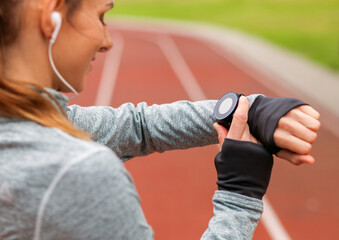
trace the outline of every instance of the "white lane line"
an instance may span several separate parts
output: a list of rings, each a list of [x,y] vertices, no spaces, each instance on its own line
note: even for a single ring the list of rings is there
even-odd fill
[[[264,225],[270,236],[273,240],[291,240],[291,238],[288,234],[286,230],[284,228],[273,208],[270,203],[265,196],[263,200],[264,204],[264,211],[261,220]]]
[[[112,38],[114,46],[112,50],[107,53],[105,60],[101,79],[95,103],[96,106],[108,106],[110,105],[114,90],[121,61],[123,51],[125,43],[123,37],[120,33],[115,33]]]
[[[180,51],[173,40],[169,37],[163,36],[165,37],[159,37],[156,42],[165,55],[169,62],[182,84],[189,97],[192,101],[201,100],[206,100],[207,98],[200,86],[198,82],[189,68]],[[265,196],[264,199],[264,211],[261,219],[268,233],[273,240],[289,240],[291,239],[288,234],[278,217],[272,206]]]
[[[162,36],[157,38],[156,42],[164,54],[168,61],[181,83],[189,97],[193,101],[203,100],[207,98],[190,69],[180,51],[173,40],[170,36]]]

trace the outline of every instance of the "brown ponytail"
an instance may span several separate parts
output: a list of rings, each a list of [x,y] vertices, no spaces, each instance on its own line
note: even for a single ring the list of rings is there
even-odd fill
[[[47,127],[57,128],[75,137],[86,140],[90,140],[89,136],[85,133],[75,128],[71,122],[67,118],[66,114],[56,100],[45,90],[38,86],[34,86],[31,84],[26,84],[23,82],[19,82],[11,80],[6,80],[0,77],[0,114],[11,118],[31,120]],[[44,97],[42,93],[46,94]],[[56,104],[58,108],[55,107]]]
[[[0,114],[10,118],[30,120],[47,127],[57,128],[75,137],[86,140],[90,140],[90,137],[85,133],[76,128],[68,119],[65,113],[54,98],[40,86],[37,86],[20,81],[5,78],[0,75]],[[21,6],[22,0],[0,0],[0,42],[1,52],[3,52],[6,46],[10,45],[16,38],[20,29],[20,21],[15,16]],[[66,0],[69,4],[69,13],[74,11],[81,0]],[[5,59],[3,59],[3,54],[0,54],[2,66]]]

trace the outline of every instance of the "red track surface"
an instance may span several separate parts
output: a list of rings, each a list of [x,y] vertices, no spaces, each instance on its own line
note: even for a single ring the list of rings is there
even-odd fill
[[[155,239],[167,240],[172,239],[178,240],[199,239],[212,215],[212,207],[211,199],[216,187],[216,174],[213,164],[213,160],[218,148],[214,146],[182,151],[175,151],[133,159],[126,163],[127,168],[131,172],[142,200],[142,204],[147,220],[153,228],[155,233]],[[269,190],[267,196],[285,228],[292,239],[338,239],[339,233],[339,197],[338,193],[339,173],[339,139],[326,128],[326,119],[322,118],[323,126],[313,150],[313,154],[317,161],[316,165],[296,167],[280,159],[276,159]],[[150,33],[116,30],[112,29],[112,35],[117,33],[122,34],[125,44],[115,87],[110,105],[116,107],[126,102],[132,102],[136,104],[144,100],[150,105],[154,103],[160,104],[189,98],[161,50],[152,40],[159,35]],[[217,99],[227,92],[232,91],[241,92],[245,94],[260,93],[271,96],[276,96],[272,91],[258,82],[254,77],[250,76],[223,58],[206,43],[200,40],[171,35],[173,39],[207,97],[211,99]],[[97,59],[84,91],[75,102],[83,106],[94,105],[105,59],[103,55]],[[263,224],[259,224],[253,239],[270,239],[269,234]],[[281,88],[281,95],[296,97],[293,92],[289,92]],[[272,87],[272,79],[266,79],[268,84]]]

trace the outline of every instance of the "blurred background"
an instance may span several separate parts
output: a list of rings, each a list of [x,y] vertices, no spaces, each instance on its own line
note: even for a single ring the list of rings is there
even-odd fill
[[[176,19],[204,22],[235,28],[262,38],[296,52],[323,65],[323,66],[334,70],[339,71],[339,0],[115,0],[115,9],[111,12],[112,16],[121,15]]]

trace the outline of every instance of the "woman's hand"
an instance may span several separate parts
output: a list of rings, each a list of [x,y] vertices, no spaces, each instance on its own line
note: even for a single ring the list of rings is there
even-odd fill
[[[217,123],[213,125],[217,132],[221,150],[215,158],[215,165],[217,172],[218,179],[217,184],[219,190],[223,190],[240,194],[250,197],[260,199],[263,197],[269,184],[273,162],[272,154],[263,146],[258,144],[257,140],[250,134],[250,130],[247,123],[248,119],[249,103],[246,97],[241,97],[236,111],[233,116],[233,119],[229,131],[225,128]]]
[[[216,123],[213,125],[218,134],[218,138],[221,149],[225,138],[227,138],[235,140],[250,141],[251,142],[258,143],[258,142],[250,133],[249,127],[247,123],[248,119],[248,113],[250,105],[246,97],[242,96],[243,97],[240,97],[238,106],[233,116],[233,118],[229,131],[224,127]]]
[[[320,114],[310,106],[306,105],[301,106],[293,109],[280,119],[277,127],[273,135],[276,145],[282,149],[277,154],[277,156],[290,162],[295,165],[299,165],[304,163],[313,164],[315,161],[314,157],[310,155],[311,148],[317,137],[317,132],[321,125],[319,121]],[[233,117],[232,125],[229,130],[216,123],[215,122],[214,127],[217,132],[220,145],[221,147],[225,138],[231,138],[229,139],[248,141],[259,143],[250,133],[249,127],[247,123],[248,117],[249,103],[245,97],[241,97],[239,100],[239,105]]]
[[[309,164],[313,164],[316,160],[310,154],[311,148],[317,137],[317,132],[321,125],[319,121],[320,115],[318,112],[308,105],[304,105],[293,109],[290,111],[283,117],[279,120],[278,125],[274,133],[274,141],[278,147],[283,149],[277,153],[278,157],[285,159],[295,165],[299,165],[305,163]]]

